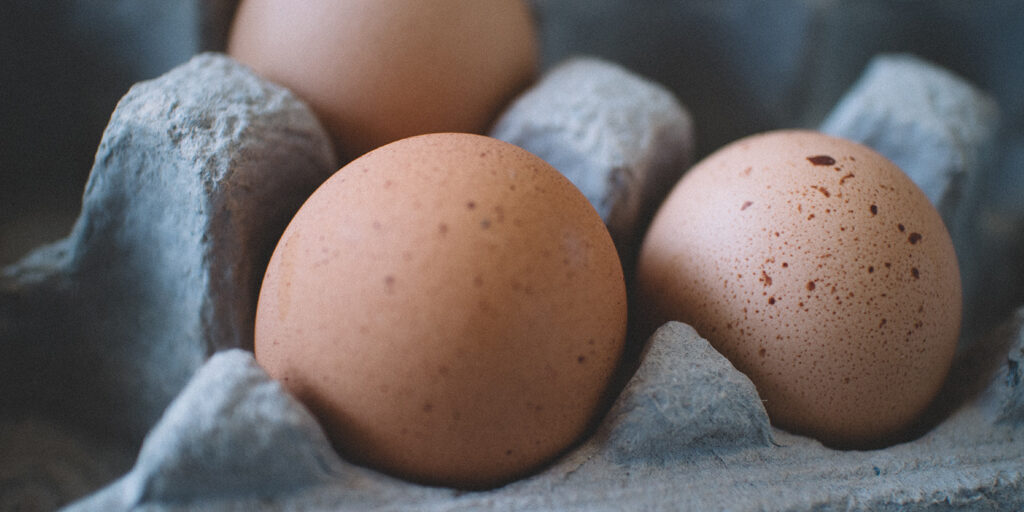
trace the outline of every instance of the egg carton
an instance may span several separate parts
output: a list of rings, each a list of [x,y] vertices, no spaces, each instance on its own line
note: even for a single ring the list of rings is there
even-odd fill
[[[250,351],[257,284],[278,236],[300,203],[338,166],[324,131],[301,101],[220,54],[203,54],[156,79],[138,84],[121,100],[100,143],[77,223],[68,238],[38,249],[0,275],[0,340],[5,350],[2,402],[12,413],[1,418],[0,508],[33,505],[46,510],[78,497],[67,510],[178,509],[612,510],[631,509],[837,510],[942,509],[1017,510],[1024,508],[1024,408],[1020,364],[1024,356],[1024,311],[1009,316],[985,336],[966,334],[946,386],[931,409],[904,441],[879,451],[840,451],[772,427],[752,384],[690,327],[675,322],[665,325],[630,359],[637,367],[593,432],[536,474],[494,490],[470,492],[408,483],[347,462],[334,452],[314,418],[256,365]],[[694,122],[670,91],[630,70],[602,59],[582,57],[552,63],[537,83],[509,106],[490,134],[522,146],[546,159],[578,185],[608,224],[627,268],[654,206],[695,157]],[[866,142],[891,156],[928,192],[950,227],[958,248],[978,246],[977,232],[987,232],[975,206],[993,144],[996,111],[992,101],[956,76],[911,56],[880,56],[820,126],[823,130]],[[984,287],[978,259],[963,261],[965,292]],[[909,143],[949,153],[903,151]]]

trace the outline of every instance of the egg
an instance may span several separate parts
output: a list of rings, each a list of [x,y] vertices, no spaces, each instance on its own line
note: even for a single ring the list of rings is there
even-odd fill
[[[337,151],[349,159],[382,145],[412,135],[445,131],[483,133],[509,99],[533,80],[537,65],[537,47],[535,29],[529,8],[523,0],[490,0],[481,2],[457,0],[303,0],[241,0],[228,37],[227,53],[268,79],[288,87],[309,104],[334,139]]]
[[[300,209],[279,241],[262,282],[255,327],[255,356],[264,369],[311,409],[343,456],[416,482],[462,488],[484,488],[504,483],[538,467],[573,444],[591,423],[623,350],[626,325],[626,292],[621,264],[607,229],[590,203],[567,179],[538,157],[506,142],[478,135],[446,133],[412,137],[388,144],[351,162],[326,181]]]
[[[918,416],[938,392],[952,361],[961,323],[961,286],[956,256],[948,233],[937,211],[913,182],[892,162],[870,149],[856,143],[808,131],[778,131],[747,137],[718,150],[690,170],[671,192],[655,216],[642,246],[637,277],[643,304],[655,322],[673,319],[690,323],[755,384],[773,423],[787,430],[816,437],[832,447],[861,448],[888,443]]]

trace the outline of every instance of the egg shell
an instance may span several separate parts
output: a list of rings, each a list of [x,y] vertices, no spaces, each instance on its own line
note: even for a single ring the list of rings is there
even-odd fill
[[[342,455],[413,481],[466,488],[491,487],[526,473],[570,446],[589,426],[623,350],[626,324],[626,293],[621,265],[608,231],[587,199],[564,177],[539,158],[516,146],[483,136],[464,134],[433,134],[401,140],[364,155],[337,172],[314,193],[295,216],[275,250],[262,285],[255,327],[255,355],[260,364],[317,415]]]
[[[476,3],[459,0],[348,0],[341,2],[333,0],[243,0],[238,8],[229,36],[228,53],[266,78],[288,87],[309,104],[334,138],[337,151],[349,159],[387,143],[412,135],[447,131],[484,133],[504,105],[535,78],[537,63],[536,31],[528,6],[521,0],[490,0]]]
[[[637,277],[644,303],[655,323],[670,319],[689,322],[755,384],[775,425],[809,435],[837,447],[866,447],[884,443],[915,419],[937,393],[951,364],[961,323],[961,289],[956,255],[944,224],[925,196],[898,167],[866,146],[809,131],[777,131],[745,138],[718,150],[690,170],[671,192],[654,219],[642,247]]]

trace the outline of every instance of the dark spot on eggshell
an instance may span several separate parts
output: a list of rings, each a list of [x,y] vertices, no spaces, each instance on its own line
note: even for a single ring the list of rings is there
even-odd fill
[[[806,285],[806,289],[809,291],[811,291],[815,290],[816,286],[814,282],[815,281],[808,281]]]
[[[387,293],[392,294],[394,293],[395,277],[392,275],[388,275],[384,278],[384,282],[387,288]]]
[[[468,210],[472,210],[476,208],[476,203],[473,201],[469,201],[466,203],[466,207]]]
[[[826,197],[831,197],[831,193],[825,187],[812,185],[811,188],[815,189],[821,193]]]
[[[870,207],[870,211],[873,216],[878,214],[878,209],[877,205],[873,204]]]
[[[763,284],[766,288],[767,287],[772,285],[772,278],[763,270],[762,269],[761,276],[759,279]]]
[[[901,223],[896,225],[898,226],[897,227],[900,232],[904,232],[905,230],[905,226]]]
[[[441,236],[446,235],[449,229],[448,225],[445,223],[440,223],[438,226],[438,232]]]
[[[758,352],[758,355],[763,358],[766,357],[767,352],[766,348],[762,347],[761,347]]]
[[[875,269],[873,266],[869,266],[867,270],[868,272],[869,273],[873,273]]]
[[[741,207],[740,210],[743,211],[750,207],[753,204],[752,201],[744,201],[744,202]]]
[[[908,240],[911,244],[915,244],[920,241],[922,237],[923,236],[918,233],[914,232],[908,236]]]
[[[582,364],[586,361],[586,357],[583,355],[579,355],[577,358],[577,362],[581,364]]]
[[[776,303],[776,299],[773,295],[773,297],[770,297],[768,301],[769,305],[773,305]]]
[[[483,219],[480,224],[482,229],[488,229],[491,225],[491,221],[488,219]]]
[[[840,185],[844,185],[847,180],[851,178],[854,178],[856,176],[852,173],[847,173],[846,175],[841,178],[840,177],[839,183]]]
[[[920,274],[918,269],[915,267],[913,268],[911,268],[911,274],[915,280],[920,278]]]
[[[430,413],[433,409],[433,405],[429,402],[427,402],[423,405],[422,409],[424,413]]]
[[[816,166],[830,166],[836,163],[835,159],[830,156],[826,155],[807,156],[807,160]]]

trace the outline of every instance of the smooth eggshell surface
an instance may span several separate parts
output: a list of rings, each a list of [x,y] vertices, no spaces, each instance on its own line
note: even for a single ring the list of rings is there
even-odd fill
[[[637,274],[642,298],[657,323],[670,318],[690,323],[754,382],[775,425],[812,436],[839,447],[877,446],[912,422],[936,395],[952,362],[961,322],[961,293],[958,266],[951,240],[939,216],[926,197],[897,166],[865,146],[812,132],[780,131],[748,137],[720,149],[688,172],[661,206],[645,238]]]
[[[437,132],[484,132],[506,103],[535,77],[537,62],[536,30],[528,7],[523,0],[466,1],[462,0],[302,0],[243,0],[239,5],[228,41],[228,53],[266,78],[290,88],[310,105],[334,138],[338,153],[352,158],[384,144],[413,135]]]
[[[567,448],[588,428],[623,349],[626,321],[626,295],[621,265],[606,227],[583,195],[565,178],[539,158],[515,146],[480,135],[436,134],[403,139],[374,151],[345,166],[312,195],[291,222],[274,253],[260,291],[254,349],[260,365],[314,411],[343,455],[417,482],[468,488],[489,487],[526,473]]]

